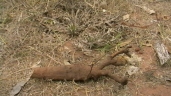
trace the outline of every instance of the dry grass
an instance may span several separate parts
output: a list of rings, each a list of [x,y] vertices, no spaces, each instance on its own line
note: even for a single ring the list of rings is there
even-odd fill
[[[11,89],[16,83],[21,81],[30,76],[31,72],[31,66],[40,61],[40,66],[55,66],[59,64],[63,64],[64,59],[71,60],[72,64],[72,57],[69,53],[62,49],[63,45],[67,40],[71,40],[78,48],[84,52],[86,50],[90,50],[95,51],[97,49],[102,51],[107,52],[116,45],[116,42],[118,42],[124,38],[123,35],[124,28],[121,29],[120,26],[113,28],[106,24],[114,24],[118,20],[119,22],[119,16],[124,13],[118,12],[119,6],[115,4],[117,9],[107,13],[103,13],[99,1],[95,2],[89,2],[69,0],[51,1],[48,0],[40,1],[29,0],[25,1],[19,1],[14,0],[10,1],[3,1],[4,10],[3,10],[1,27],[7,31],[3,38],[5,46],[4,47],[4,53],[3,57],[4,61],[1,65],[1,89],[1,95],[4,96],[9,93]],[[18,96],[31,95],[35,96],[48,95],[66,96],[84,94],[82,95],[90,96],[95,94],[100,95],[113,95],[120,91],[118,91],[117,83],[114,85],[112,80],[103,79],[96,82],[92,81],[83,83],[67,82],[57,81],[59,82],[48,82],[43,80],[39,80],[31,79],[22,90]],[[82,62],[82,58],[78,60],[74,61],[75,63]],[[117,3],[122,5],[120,1],[116,1],[120,3]],[[90,62],[94,60],[95,59],[90,59]]]
[[[93,1],[89,0],[23,0],[2,0],[0,3],[0,16],[1,14],[0,23],[0,44],[0,53],[3,55],[0,55],[0,92],[1,96],[7,96],[15,84],[25,79],[30,76],[31,72],[31,67],[39,61],[41,66],[55,66],[63,63],[65,59],[73,63],[78,63],[82,62],[85,64],[91,63],[104,52],[107,53],[116,50],[121,42],[133,37],[137,37],[133,43],[138,43],[138,45],[145,40],[139,41],[139,38],[145,38],[136,36],[139,29],[135,29],[120,25],[120,23],[117,23],[122,21],[122,16],[133,11],[133,7],[132,3],[138,4],[142,1],[132,0],[97,0]],[[129,96],[130,94],[127,90],[127,88],[123,88],[118,84],[111,80],[106,78],[100,78],[97,82],[91,81],[82,83],[80,82],[75,83],[74,81],[56,81],[56,82],[41,80],[34,79],[30,79],[18,95],[19,96],[31,95],[34,96],[91,96],[97,95],[98,96]],[[76,52],[78,51],[86,54],[88,58],[85,59],[83,55],[79,60],[74,58],[70,51],[66,51],[63,47],[67,41],[71,41],[76,48]],[[124,75],[125,73],[125,68],[119,69],[115,69]],[[150,35],[155,33],[149,33],[149,30],[145,32],[146,36]],[[108,11],[106,12],[102,12],[102,8]],[[86,62],[84,61],[89,60]]]

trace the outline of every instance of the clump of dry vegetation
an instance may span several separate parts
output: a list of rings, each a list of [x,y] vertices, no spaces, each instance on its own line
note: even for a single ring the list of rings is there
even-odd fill
[[[2,48],[3,52],[1,64],[1,78],[2,85],[7,86],[5,87],[1,86],[1,93],[5,95],[9,93],[10,89],[18,82],[30,76],[31,66],[38,62],[42,66],[55,66],[59,64],[64,64],[63,60],[67,60],[72,63],[76,63],[89,64],[95,60],[93,56],[100,56],[99,53],[104,52],[109,52],[114,49],[117,44],[122,40],[126,38],[126,28],[117,24],[121,20],[120,16],[128,9],[122,6],[128,5],[126,2],[122,4],[123,0],[110,1],[105,1],[75,0],[65,0],[51,1],[47,0],[41,1],[37,0],[37,1],[32,0],[22,1],[14,0],[10,1],[6,0],[8,1],[3,1],[2,8],[1,29],[5,31],[1,40],[4,45]],[[79,94],[87,92],[88,91],[84,91],[90,84],[81,85],[84,88],[80,88],[74,85],[70,82],[63,84],[59,81],[56,85],[55,82],[49,83],[49,86],[63,86],[63,88],[67,88],[69,90],[64,90],[60,88],[55,90],[51,93],[45,92],[47,94],[56,94],[60,95],[73,94],[72,90],[76,88]],[[45,84],[35,84],[42,81],[38,81],[33,79],[28,82],[23,90],[30,90],[31,92],[27,94],[42,94],[41,91],[35,90],[40,86],[44,86],[43,89],[49,87]],[[64,50],[64,44],[69,41],[74,47],[75,55],[78,51],[82,54],[78,58],[73,56],[73,52]],[[113,94],[107,87],[108,94]],[[123,13],[119,12],[120,7],[123,9]],[[91,90],[97,91],[94,87],[90,87]],[[27,89],[32,86],[34,86],[33,90]],[[24,91],[20,93],[22,95],[26,94]],[[103,12],[102,8],[109,11]],[[60,93],[56,92],[58,89]],[[88,93],[91,91],[89,89]],[[91,81],[88,83],[92,83]],[[111,6],[113,7],[106,7]],[[37,91],[38,93],[34,92]],[[115,10],[112,9],[115,8]]]
[[[134,44],[136,44],[142,48],[142,42],[153,39],[148,35],[156,35],[156,33],[150,31],[156,31],[153,25],[150,30],[140,30],[139,28],[126,23],[134,23],[138,25],[138,27],[142,24],[131,20],[125,23],[123,20],[122,16],[126,14],[131,13],[138,17],[139,15],[133,13],[139,12],[141,10],[135,8],[132,4],[137,4],[142,3],[142,1],[132,0],[62,0],[1,0],[0,3],[0,73],[0,92],[2,96],[6,96],[10,91],[15,84],[31,76],[32,72],[31,66],[35,65],[39,65],[43,67],[51,67],[60,65],[75,64],[81,64],[86,66],[86,64],[92,64],[93,62],[97,62],[104,57],[111,52],[118,51],[120,47],[124,47],[129,44],[128,40],[132,40]],[[82,83],[80,82],[75,83],[74,81],[51,81],[35,79],[30,79],[17,96],[30,95],[36,96],[47,95],[69,96],[74,95],[94,95],[94,94],[102,96],[125,95],[125,94],[129,95],[129,93],[116,82],[114,82],[108,78],[102,77],[95,82],[90,80],[90,81]],[[111,73],[117,73],[125,76],[125,68],[123,65],[121,68],[115,67],[109,67],[104,69],[110,69],[114,71]],[[161,34],[167,36],[163,31],[165,31],[164,27],[158,29],[162,30]],[[158,25],[163,24],[161,21]],[[143,35],[140,34],[144,31]]]

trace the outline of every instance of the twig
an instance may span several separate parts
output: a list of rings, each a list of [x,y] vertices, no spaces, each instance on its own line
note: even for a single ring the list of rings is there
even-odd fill
[[[124,53],[130,57],[132,56],[129,54],[129,50],[127,50],[133,46],[129,46],[124,49],[122,49],[122,50],[112,54],[111,57],[111,59],[115,57],[119,54],[120,54]]]
[[[96,7],[94,6],[86,1],[87,0],[84,0],[85,3],[94,9]]]

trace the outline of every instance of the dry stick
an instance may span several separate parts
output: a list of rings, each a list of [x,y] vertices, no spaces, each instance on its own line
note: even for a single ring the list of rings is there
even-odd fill
[[[126,48],[114,53],[110,56],[111,58],[112,59],[118,55],[124,53],[130,57],[132,56],[129,54],[129,50],[127,50],[133,46],[129,46],[127,47]]]
[[[96,7],[94,6],[86,1],[87,0],[84,0],[85,3],[94,9]]]

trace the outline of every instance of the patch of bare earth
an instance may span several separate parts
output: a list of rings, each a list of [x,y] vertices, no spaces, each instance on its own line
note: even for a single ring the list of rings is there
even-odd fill
[[[148,0],[144,1],[140,0],[77,0],[41,0],[43,1],[35,0],[2,0],[0,3],[0,78],[0,92],[1,96],[8,96],[12,89],[17,83],[22,81],[29,77],[32,73],[31,66],[38,64],[41,66],[57,66],[63,64],[67,65],[74,64],[92,64],[92,62],[100,62],[99,58],[103,57],[129,45],[133,45],[130,51],[131,54],[135,54],[143,60],[134,64],[127,64],[126,66],[118,67],[111,66],[104,69],[105,70],[111,70],[111,72],[115,74],[129,77],[129,81],[127,85],[123,86],[113,80],[106,77],[102,77],[95,81],[91,80],[85,82],[65,81],[56,81],[31,78],[22,88],[17,96],[95,96],[93,95],[100,96],[170,96],[171,92],[171,67],[170,63],[161,66],[157,57],[154,46],[159,41],[163,42],[168,47],[168,51],[171,52],[171,22],[171,1],[167,0]],[[130,76],[126,73],[129,66],[135,66],[139,68],[138,72]],[[138,6],[144,6],[155,11],[156,13],[151,15]],[[123,21],[123,16],[128,15],[130,17]]]
[[[133,96],[168,96],[170,95],[170,91],[171,85],[170,83],[166,81],[166,77],[169,76],[170,73],[169,68],[160,68],[162,67],[158,65],[155,51],[154,50],[152,47],[143,47],[142,50],[143,51],[140,55],[138,52],[138,56],[140,56],[141,57],[143,61],[139,64],[139,67],[141,72],[135,76],[134,76],[130,79],[133,81],[129,83],[128,86],[129,89]]]

